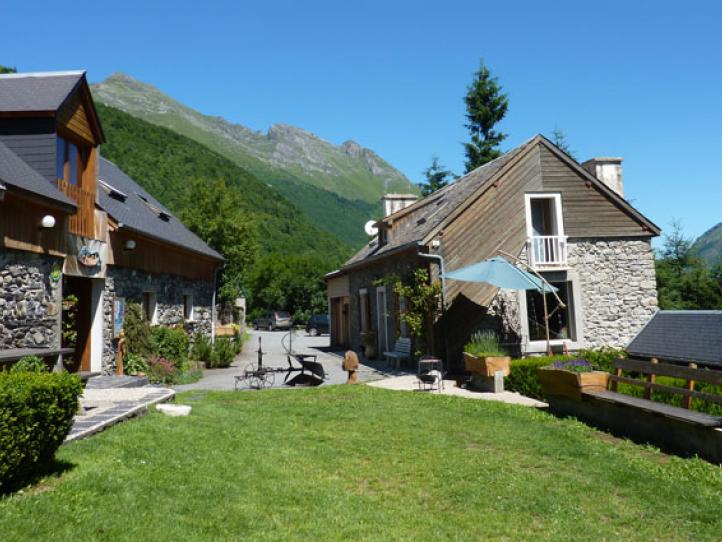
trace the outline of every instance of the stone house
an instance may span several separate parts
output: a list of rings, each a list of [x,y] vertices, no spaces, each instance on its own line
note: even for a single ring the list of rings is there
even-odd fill
[[[214,330],[214,281],[223,258],[192,233],[169,211],[116,166],[100,157],[100,146],[105,140],[84,72],[45,73],[0,75],[0,358],[17,349],[36,349],[41,354],[61,349],[63,325],[78,333],[74,352],[69,354],[81,371],[115,372],[117,340],[127,302],[140,302],[152,324],[179,324],[192,332],[199,331],[212,337]],[[71,295],[78,301],[68,304]]]
[[[392,349],[395,340],[407,332],[400,317],[405,304],[382,279],[393,275],[404,277],[417,267],[427,268],[432,277],[438,278],[441,266],[450,271],[505,252],[526,262],[557,288],[566,308],[562,308],[552,296],[548,297],[552,343],[557,350],[624,346],[658,309],[652,240],[661,230],[624,199],[621,158],[598,158],[579,164],[540,134],[422,200],[396,195],[387,198],[384,218],[376,223],[378,234],[337,271],[327,277],[333,344],[360,350],[364,332],[373,331],[380,352]],[[459,366],[463,346],[475,330],[492,329],[499,333],[506,348],[515,354],[543,353],[546,349],[542,297],[539,293],[502,290],[483,283],[470,283],[448,280],[443,284],[445,312],[436,325],[433,351],[448,358],[452,368]]]

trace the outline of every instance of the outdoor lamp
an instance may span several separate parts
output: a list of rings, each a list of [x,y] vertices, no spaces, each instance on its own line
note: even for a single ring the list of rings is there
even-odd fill
[[[127,251],[131,251],[135,249],[136,248],[136,244],[135,240],[130,239],[125,241],[124,245],[124,249]]]
[[[54,227],[56,223],[54,216],[50,215],[46,215],[42,218],[41,223],[41,227],[45,229],[50,229]]]

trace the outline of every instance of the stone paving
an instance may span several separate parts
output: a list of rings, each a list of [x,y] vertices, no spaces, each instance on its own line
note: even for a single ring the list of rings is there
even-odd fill
[[[469,399],[494,401],[538,408],[545,408],[549,406],[545,403],[534,399],[514,392],[506,391],[499,393],[494,393],[474,391],[458,386],[455,380],[444,380],[444,385],[442,390],[420,390],[417,379],[415,375],[403,375],[374,382],[370,382],[368,385],[375,387],[392,390],[403,391],[414,391],[428,393],[436,393],[457,396]]]
[[[73,426],[64,443],[66,443],[87,437],[124,420],[147,413],[149,405],[172,400],[176,394],[173,390],[160,387],[86,389],[81,399],[82,412],[76,415]]]

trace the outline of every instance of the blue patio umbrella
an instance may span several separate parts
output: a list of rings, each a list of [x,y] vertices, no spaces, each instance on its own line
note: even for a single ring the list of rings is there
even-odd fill
[[[544,315],[547,349],[547,353],[551,355],[549,324],[550,315],[547,310],[546,293],[554,293],[562,306],[561,299],[556,295],[557,289],[549,284],[540,277],[519,268],[503,258],[498,256],[490,259],[481,261],[460,269],[442,274],[443,278],[471,282],[484,282],[500,288],[519,290],[535,290],[542,293],[544,301]]]
[[[550,293],[558,290],[531,273],[519,268],[500,256],[489,259],[478,262],[454,271],[446,272],[443,278],[471,282],[485,282],[501,288],[519,290],[536,290],[542,293]]]

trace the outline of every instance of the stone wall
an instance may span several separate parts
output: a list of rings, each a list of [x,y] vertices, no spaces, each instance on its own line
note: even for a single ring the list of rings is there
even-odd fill
[[[568,264],[578,275],[581,288],[584,317],[583,329],[585,348],[596,348],[604,346],[625,347],[637,332],[647,323],[658,307],[653,249],[649,238],[633,239],[571,239],[568,244]]]
[[[62,260],[51,256],[12,250],[0,249],[0,349],[50,347],[60,347],[60,327],[62,308],[62,281],[52,282],[51,275],[54,264],[62,269]]]
[[[212,330],[212,292],[213,286],[211,281],[192,280],[169,274],[153,274],[142,271],[113,266],[109,266],[105,282],[104,298],[104,327],[103,372],[108,375],[115,372],[117,349],[117,341],[113,339],[113,301],[116,296],[125,298],[126,302],[142,303],[143,292],[154,292],[156,299],[156,324],[168,326],[182,324],[190,336],[199,331],[210,337]],[[194,308],[193,313],[193,321],[184,322],[184,295],[192,295]]]

